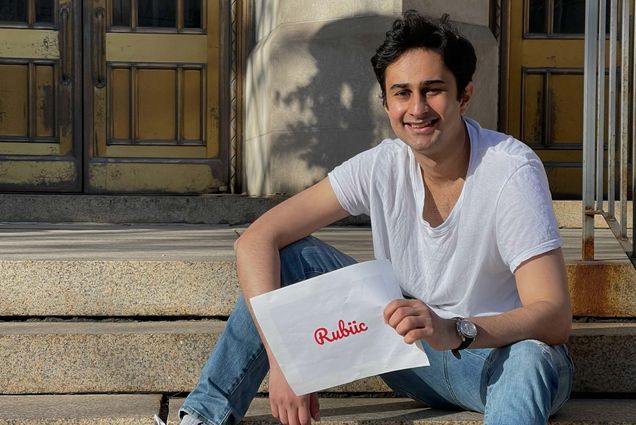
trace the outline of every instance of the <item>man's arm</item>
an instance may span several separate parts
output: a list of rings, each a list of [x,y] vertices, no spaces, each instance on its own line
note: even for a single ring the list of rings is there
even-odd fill
[[[255,318],[249,301],[251,297],[265,293],[280,287],[280,263],[279,250],[323,227],[349,215],[341,206],[332,188],[328,178],[324,180],[278,205],[255,221],[241,236],[235,243],[238,277],[242,292],[253,318]],[[318,404],[316,395],[299,397],[295,396],[285,379],[258,325],[258,329],[267,352],[270,366],[269,395],[272,414],[284,424],[294,425],[311,423],[311,417],[319,421]]]
[[[479,328],[480,333],[476,347],[497,347],[521,340],[530,339],[536,339],[551,345],[559,344],[567,342],[571,329],[572,318],[565,266],[561,249],[560,248],[532,258],[521,264],[515,271],[515,276],[517,287],[523,307],[511,311],[498,316],[473,319]]]
[[[515,280],[522,304],[522,307],[494,316],[470,318],[478,326],[478,335],[471,348],[491,348],[503,346],[518,341],[528,339],[536,339],[551,345],[565,343],[569,337],[572,319],[564,260],[560,248],[529,259],[520,265],[515,272]],[[455,320],[441,318],[419,300],[397,300],[390,303],[385,310],[385,318],[408,343],[421,339],[437,350],[447,350],[457,348],[461,341],[455,329]]]

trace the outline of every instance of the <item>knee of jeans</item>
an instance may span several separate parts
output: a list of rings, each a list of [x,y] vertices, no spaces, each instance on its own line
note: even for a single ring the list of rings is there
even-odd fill
[[[281,264],[281,284],[284,286],[344,267],[356,263],[356,260],[337,250],[337,249],[315,237],[309,236],[294,243],[284,248],[280,252]]]
[[[521,373],[527,376],[541,376],[553,380],[558,380],[558,376],[561,372],[558,360],[554,355],[554,348],[543,342],[531,339],[517,342],[511,345],[510,357],[516,359],[516,363],[521,366]]]
[[[316,238],[309,236],[292,243],[282,248],[279,253],[280,255],[281,262],[287,261],[298,258],[300,256],[302,256],[304,250],[308,247],[312,247],[316,245]]]
[[[511,356],[520,358],[522,360],[534,360],[533,364],[542,365],[549,365],[551,362],[551,347],[547,344],[538,340],[531,339],[520,341],[511,345]]]
[[[535,357],[540,358],[549,357],[551,349],[549,345],[541,341],[533,339],[528,339],[517,342],[511,345],[511,354],[514,355],[522,356],[525,358],[531,357]]]
[[[572,367],[561,346],[551,346],[537,340],[524,340],[492,351],[487,372],[487,381],[491,384],[497,382],[505,382],[502,388],[509,390],[510,386],[521,385],[526,391],[534,391],[535,395],[546,396],[551,395],[552,412],[556,412],[566,401],[570,393],[572,381]]]
[[[323,273],[320,266],[319,255],[319,249],[317,239],[310,236],[299,240],[281,249],[279,253],[281,265],[281,283],[283,286],[297,282]]]

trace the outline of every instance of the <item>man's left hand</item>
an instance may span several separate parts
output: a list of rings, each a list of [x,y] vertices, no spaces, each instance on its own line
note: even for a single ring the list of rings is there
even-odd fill
[[[384,314],[385,321],[401,335],[406,343],[411,344],[419,340],[425,340],[433,349],[440,350],[448,350],[453,349],[460,345],[461,340],[456,330],[456,325],[454,320],[441,318],[435,313],[425,304],[421,301],[416,299],[398,299],[391,302],[385,307]]]

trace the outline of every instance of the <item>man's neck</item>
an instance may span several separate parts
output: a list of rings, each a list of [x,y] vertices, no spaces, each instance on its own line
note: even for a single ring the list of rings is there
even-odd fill
[[[440,152],[438,155],[432,156],[416,155],[417,161],[422,169],[425,183],[437,185],[445,185],[455,182],[459,179],[464,179],[468,170],[470,155],[470,140],[466,127],[462,124],[462,133],[455,139],[456,143],[448,145],[444,152]]]

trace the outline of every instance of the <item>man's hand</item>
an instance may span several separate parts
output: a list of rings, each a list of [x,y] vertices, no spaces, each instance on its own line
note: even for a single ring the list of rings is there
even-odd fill
[[[442,319],[420,300],[412,299],[407,300],[403,299],[399,299],[391,302],[387,305],[384,311],[384,320],[401,335],[406,343],[411,344],[418,340],[425,340],[433,349],[440,350],[448,350],[456,348],[460,345],[461,340],[456,330],[455,320],[449,319]]]
[[[312,418],[318,422],[320,419],[318,396],[314,393],[298,397],[291,389],[280,369],[276,366],[270,370],[269,387],[269,398],[272,415],[286,425],[309,425]]]
[[[314,395],[297,397],[290,388],[275,360],[264,336],[255,318],[248,300],[255,296],[280,288],[280,249],[306,236],[327,225],[347,217],[349,213],[341,206],[328,178],[324,178],[321,182],[283,202],[270,210],[253,223],[234,244],[237,261],[237,272],[244,299],[248,302],[249,309],[267,353],[270,365],[270,404],[273,415],[286,425],[310,424],[311,418],[319,420],[318,398]]]

